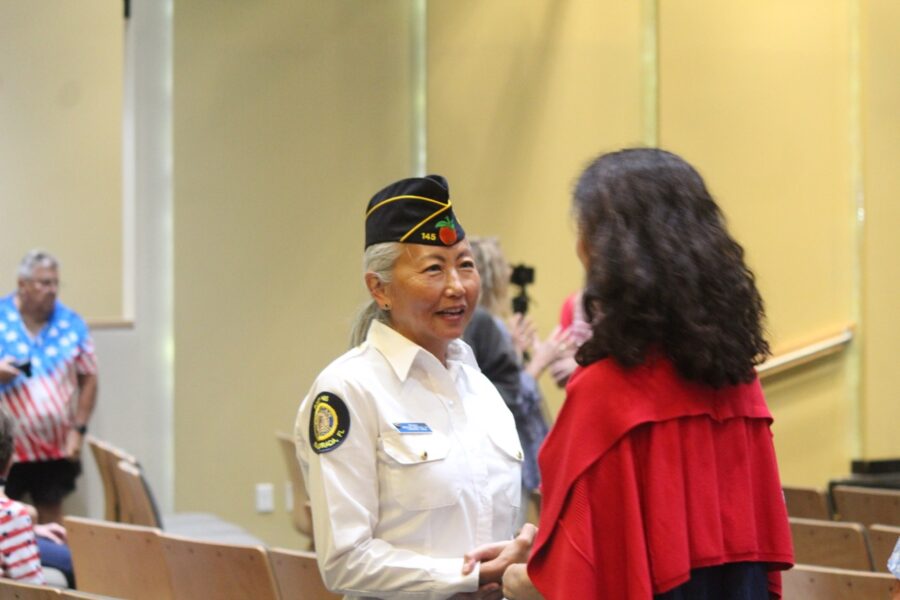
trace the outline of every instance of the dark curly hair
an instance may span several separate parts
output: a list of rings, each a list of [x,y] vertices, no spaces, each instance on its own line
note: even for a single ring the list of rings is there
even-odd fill
[[[582,366],[610,356],[627,368],[644,362],[650,353],[658,352],[670,359],[683,377],[715,387],[751,381],[755,376],[754,367],[770,353],[763,329],[764,307],[752,273],[744,262],[744,250],[726,231],[724,217],[696,170],[680,157],[659,149],[637,148],[601,155],[585,169],[574,188],[574,211],[587,264],[584,304],[592,322],[593,336],[581,346],[575,358]]]

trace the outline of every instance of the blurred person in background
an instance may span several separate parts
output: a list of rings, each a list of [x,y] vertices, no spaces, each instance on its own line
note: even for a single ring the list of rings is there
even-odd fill
[[[49,253],[35,249],[26,254],[18,267],[18,291],[0,299],[0,400],[18,422],[14,464],[8,478],[6,494],[17,501],[29,497],[37,510],[39,523],[61,522],[63,498],[75,489],[75,482],[81,471],[80,457],[84,438],[97,399],[97,364],[92,340],[86,324],[79,315],[59,301],[59,261]]]
[[[470,237],[470,244],[481,279],[481,292],[478,308],[464,335],[464,339],[472,348],[483,373],[494,383],[514,417],[520,441],[524,452],[523,473],[523,494],[526,499],[539,487],[540,477],[537,465],[537,452],[548,431],[538,379],[552,363],[572,351],[574,346],[568,335],[555,331],[544,341],[539,340],[533,322],[525,314],[517,313],[510,316],[511,301],[509,291],[511,268],[503,253],[498,240],[493,237]]]

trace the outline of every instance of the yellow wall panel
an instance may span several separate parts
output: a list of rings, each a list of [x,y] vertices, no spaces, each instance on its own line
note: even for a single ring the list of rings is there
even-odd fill
[[[864,398],[865,454],[869,458],[900,457],[900,436],[896,430],[900,419],[900,409],[897,359],[900,354],[900,260],[900,237],[897,230],[900,225],[900,110],[900,79],[897,75],[900,64],[900,4],[891,0],[875,0],[864,3],[862,46],[864,157],[865,226],[864,275]]]
[[[574,254],[575,235],[569,212],[571,187],[586,161],[602,151],[639,144],[642,134],[641,3],[544,0],[524,3],[513,0],[433,0],[428,3],[428,169],[447,175],[461,220],[470,234],[499,236],[509,260],[536,266],[533,314],[543,336],[555,325],[563,298],[581,286],[581,267]],[[545,388],[554,407],[562,397],[558,391]]]
[[[816,0],[735,2],[669,0],[659,3],[659,138],[662,146],[682,154],[699,168],[727,215],[731,231],[744,246],[766,302],[771,337],[775,350],[800,345],[835,332],[853,319],[854,209],[851,187],[850,32],[849,4]],[[823,484],[827,477],[845,474],[859,432],[848,371],[853,364],[844,357],[813,370],[821,379],[798,376],[787,385],[767,384],[770,404],[778,420],[780,461],[786,481]],[[802,450],[811,430],[829,442],[814,457]]]
[[[364,294],[361,270],[365,205],[374,190],[408,171],[410,130],[409,23],[406,1],[366,2],[361,1],[232,3],[207,0],[175,4],[175,359],[176,509],[209,510],[242,524],[268,542],[291,546],[300,543],[282,503],[286,469],[274,438],[275,429],[291,432],[298,405],[318,372],[348,347],[349,323]],[[253,504],[254,484],[259,482],[275,483],[276,514],[256,515]]]
[[[121,3],[105,0],[25,2],[0,0],[0,295],[15,289],[15,268],[26,251],[39,246],[56,255],[62,263],[62,299],[90,321],[123,318],[122,149],[123,24]]]

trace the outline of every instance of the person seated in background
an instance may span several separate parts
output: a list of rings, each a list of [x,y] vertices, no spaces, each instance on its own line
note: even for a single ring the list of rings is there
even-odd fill
[[[27,543],[20,547],[18,541],[12,544],[18,550],[11,550],[20,558],[6,562],[26,561],[23,563],[10,566],[0,564],[0,575],[29,582],[37,582],[28,574],[32,571],[30,537],[34,538],[41,565],[61,572],[69,588],[75,588],[75,578],[70,549],[67,545],[66,529],[58,523],[36,524],[37,512],[33,506],[9,499],[5,493],[5,482],[13,460],[14,439],[17,426],[15,420],[4,407],[0,404],[0,464],[5,466],[0,473],[0,541],[0,553],[5,558],[11,540],[23,540]],[[28,530],[33,531],[33,536],[28,536]],[[21,573],[24,577],[15,577]]]
[[[548,428],[544,415],[543,399],[537,380],[549,365],[566,354],[571,346],[569,336],[556,331],[544,341],[539,340],[532,322],[527,316],[517,313],[509,321],[515,333],[510,332],[504,319],[508,314],[511,303],[508,291],[511,269],[495,237],[469,237],[473,255],[481,277],[481,291],[478,307],[462,338],[471,346],[481,370],[497,388],[514,417],[518,434],[524,453],[523,469],[523,494],[525,499],[539,487],[540,479],[537,463],[537,452],[547,433]]]
[[[35,584],[45,584],[31,513],[29,507],[6,496],[0,487],[0,577]],[[5,407],[0,406],[0,461],[3,487],[12,464],[16,423]]]
[[[34,529],[40,556],[41,565],[45,568],[45,577],[48,569],[54,569],[60,572],[65,579],[67,588],[76,589],[74,570],[70,548],[67,544],[67,532],[63,526],[54,522],[43,524],[35,524]],[[26,505],[32,511],[32,519],[36,518],[37,511],[33,507]],[[51,585],[58,585],[52,578],[46,577]]]

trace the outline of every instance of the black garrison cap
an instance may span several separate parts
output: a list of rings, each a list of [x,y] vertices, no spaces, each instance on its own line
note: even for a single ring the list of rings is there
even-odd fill
[[[398,242],[445,246],[450,246],[465,238],[465,232],[453,213],[447,180],[439,175],[429,175],[425,177],[404,179],[388,185],[373,196],[367,207],[365,229],[365,247],[382,242]]]

